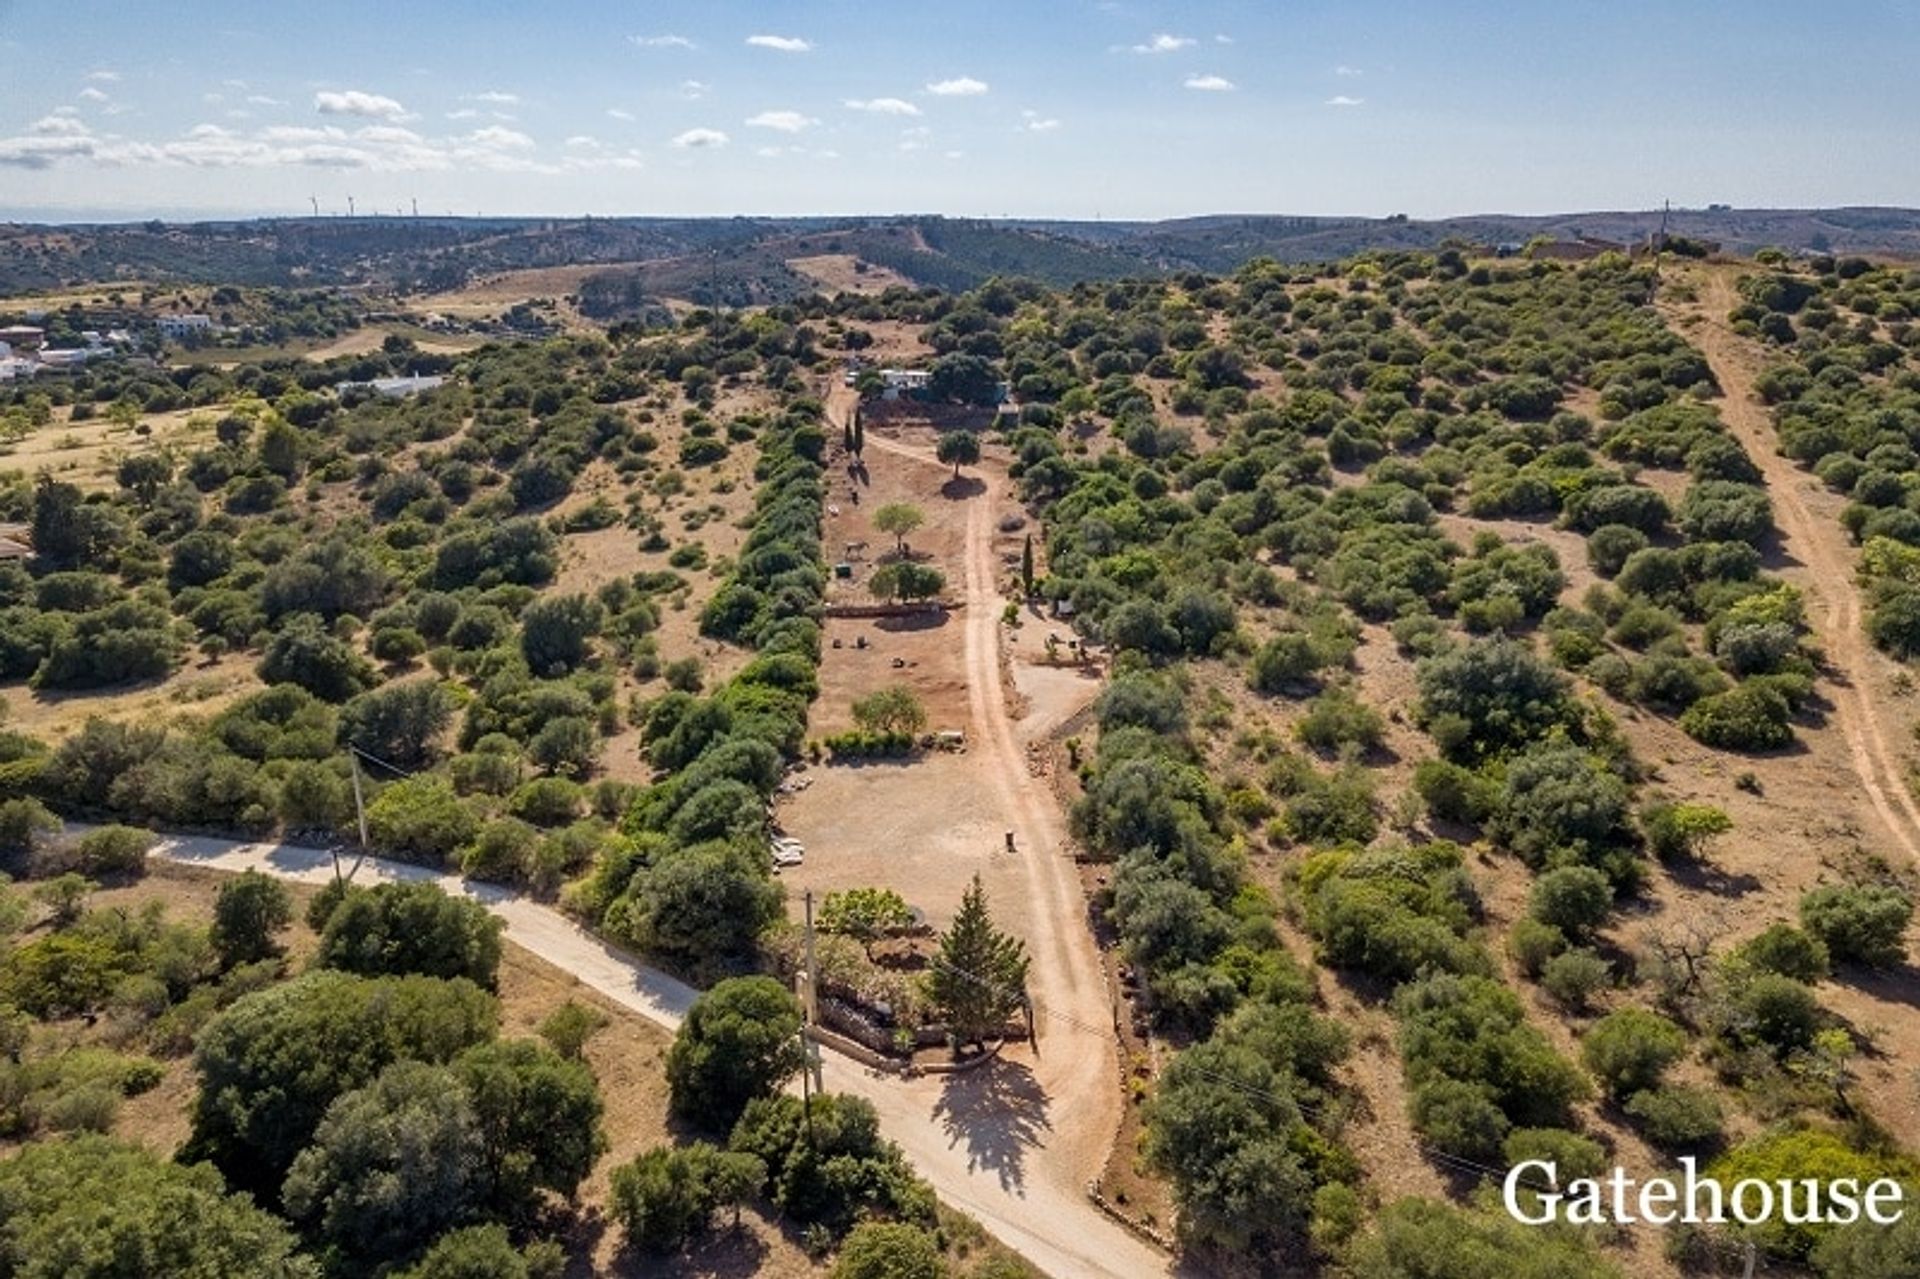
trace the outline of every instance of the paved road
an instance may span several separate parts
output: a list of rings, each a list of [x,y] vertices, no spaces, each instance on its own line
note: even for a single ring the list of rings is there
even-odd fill
[[[862,1096],[875,1105],[887,1136],[898,1142],[945,1202],[968,1213],[1054,1279],[1153,1279],[1170,1274],[1170,1259],[1102,1215],[1072,1188],[1022,1174],[1021,1150],[1032,1134],[1030,1096],[1016,1067],[907,1081],[873,1072],[831,1051],[823,1053],[825,1084],[832,1090]],[[451,894],[473,898],[506,923],[509,939],[618,1003],[667,1029],[675,1028],[698,992],[598,939],[555,910],[498,885],[483,884],[408,864],[367,857],[354,875],[355,883],[431,880]],[[332,859],[323,850],[172,835],[157,845],[156,857],[237,873],[251,868],[293,881],[324,884],[334,875]]]

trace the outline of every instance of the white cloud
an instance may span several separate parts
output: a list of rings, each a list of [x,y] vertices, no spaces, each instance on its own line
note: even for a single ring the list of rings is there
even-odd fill
[[[1362,70],[1343,64],[1335,67],[1334,74],[1344,77],[1357,77],[1363,74]]]
[[[698,100],[702,98],[709,92],[711,87],[708,83],[694,79],[685,79],[679,86],[680,95],[687,100]]]
[[[462,108],[453,111],[447,112],[445,118],[456,121],[476,119],[482,114],[475,108]]]
[[[37,136],[80,136],[88,134],[90,130],[86,124],[66,113],[56,111],[28,125],[28,133]]]
[[[473,144],[494,150],[532,150],[536,145],[531,137],[518,131],[498,126],[487,126],[476,131],[468,137]]]
[[[1236,87],[1233,82],[1221,76],[1209,74],[1189,76],[1183,83],[1185,87],[1191,90],[1207,92],[1232,92]]]
[[[745,43],[751,46],[789,53],[803,53],[811,51],[814,46],[808,39],[796,37],[762,34],[747,36]]]
[[[99,82],[117,82],[122,78],[121,73],[115,70],[107,69],[99,69],[87,73],[85,78],[90,81]]]
[[[712,128],[697,127],[683,132],[672,139],[670,145],[677,149],[716,149],[727,145],[729,138],[726,133]]]
[[[272,106],[276,107],[286,105],[285,101],[263,94],[251,94],[245,99],[248,103],[261,106]]]
[[[213,123],[200,123],[168,141],[151,143],[91,132],[85,124],[69,115],[51,115],[30,125],[25,136],[0,139],[0,166],[45,169],[62,162],[89,163],[103,167],[149,165],[218,168],[310,167],[385,172],[472,170],[524,173],[558,173],[565,167],[537,159],[535,140],[514,130],[491,126],[463,136],[431,138],[389,121],[377,120],[352,129],[333,124],[318,126],[272,126],[245,133]],[[638,167],[638,158],[631,154],[591,159],[592,167]]]
[[[647,48],[669,48],[692,49],[696,47],[693,41],[683,36],[672,34],[650,36],[630,35],[629,40],[638,47]]]
[[[1363,105],[1365,99],[1346,95],[1337,95],[1325,101],[1325,105],[1336,107],[1355,107]]]
[[[315,94],[314,107],[319,114],[348,115],[395,120],[408,119],[408,114],[403,105],[391,97],[355,90],[342,91],[323,91]]]
[[[1153,55],[1171,53],[1197,44],[1195,38],[1164,33],[1157,33],[1144,43],[1130,46],[1133,53]]]
[[[608,108],[605,113],[609,117],[617,120],[629,122],[633,121],[635,117],[632,112],[619,108]]]
[[[78,96],[83,100],[96,103],[103,103],[109,101],[109,95],[97,88],[92,86],[82,89]]]
[[[816,119],[791,110],[772,110],[761,112],[747,119],[745,123],[748,127],[764,128],[787,133],[798,133],[820,122]]]
[[[951,161],[956,161],[964,158],[966,152],[959,150],[949,150],[944,153],[944,157]]]
[[[518,94],[509,92],[491,90],[468,96],[468,100],[495,105],[517,105],[521,100]]]
[[[929,83],[925,86],[927,92],[936,96],[977,96],[986,94],[989,90],[989,85],[985,82],[969,77],[961,77]]]
[[[1231,45],[1235,43],[1235,39],[1232,35],[1218,34],[1214,38],[1215,43],[1221,45]]]
[[[1059,129],[1063,123],[1058,118],[1042,116],[1039,112],[1031,110],[1022,110],[1023,124],[1019,127],[1026,132],[1049,132]]]
[[[602,144],[598,139],[588,135],[574,135],[567,137],[564,141],[564,145],[569,148],[592,150],[602,149]]]
[[[869,99],[849,99],[844,101],[844,106],[850,109],[874,114],[917,117],[921,114],[920,108],[911,102],[895,97],[882,97]]]

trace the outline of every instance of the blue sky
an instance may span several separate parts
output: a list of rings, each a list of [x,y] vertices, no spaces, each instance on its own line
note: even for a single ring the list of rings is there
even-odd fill
[[[29,4],[0,0],[0,215],[262,213],[367,209],[499,214],[753,214],[941,212],[954,215],[1152,218],[1215,212],[1449,215],[1730,202],[1742,205],[1920,204],[1912,67],[1920,60],[1920,4],[1867,0],[1551,4],[1363,0],[1169,4],[1027,0],[594,3],[409,0],[292,5],[234,1]]]

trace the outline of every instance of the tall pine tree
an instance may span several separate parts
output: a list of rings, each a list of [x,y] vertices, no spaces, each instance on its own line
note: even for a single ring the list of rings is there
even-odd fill
[[[1033,541],[1032,534],[1028,532],[1024,542],[1021,563],[1021,577],[1024,594],[1029,598],[1033,595],[1035,568]]]
[[[980,877],[976,873],[950,928],[940,938],[940,951],[930,974],[930,990],[934,1003],[946,1013],[957,1043],[982,1044],[987,1037],[997,1034],[1026,1003],[1025,984],[1029,961],[1021,941],[998,930],[992,923]]]

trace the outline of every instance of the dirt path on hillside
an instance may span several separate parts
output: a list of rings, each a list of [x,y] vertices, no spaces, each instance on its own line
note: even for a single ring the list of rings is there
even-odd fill
[[[1023,1110],[1018,1089],[1003,1087],[972,1103],[957,1099],[951,1081],[936,1077],[908,1080],[871,1071],[832,1050],[822,1051],[824,1082],[829,1090],[861,1096],[874,1104],[884,1133],[902,1146],[914,1168],[932,1184],[944,1202],[977,1218],[989,1231],[1055,1279],[1161,1279],[1173,1272],[1171,1260],[1098,1212],[1087,1200],[1081,1186],[1061,1185],[1052,1177],[1009,1182],[1000,1168],[980,1159],[980,1140],[957,1140],[954,1131],[960,1114],[998,1141],[1033,1121]],[[632,1012],[673,1031],[699,992],[677,979],[641,964],[553,909],[502,886],[476,882],[420,866],[367,857],[353,874],[357,883],[432,881],[450,894],[475,899],[507,924],[507,939],[565,971]],[[251,844],[208,837],[168,836],[156,847],[153,856],[233,873],[251,869],[298,882],[325,884],[335,871],[326,851],[287,845]],[[993,1085],[992,1070],[951,1078]]]
[[[1689,277],[1700,281],[1699,301],[1687,305],[1662,303],[1669,314],[1697,317],[1698,323],[1682,331],[1702,350],[1723,392],[1720,416],[1759,467],[1780,518],[1782,542],[1787,552],[1804,566],[1797,583],[1814,604],[1808,620],[1823,643],[1834,675],[1834,716],[1844,734],[1855,773],[1883,826],[1910,858],[1920,862],[1920,809],[1906,784],[1901,753],[1896,738],[1883,722],[1870,679],[1876,655],[1864,630],[1860,597],[1855,582],[1856,551],[1841,525],[1810,510],[1803,492],[1812,478],[1778,451],[1770,417],[1753,388],[1760,358],[1752,345],[1733,333],[1727,316],[1740,302],[1728,271],[1710,270]]]

